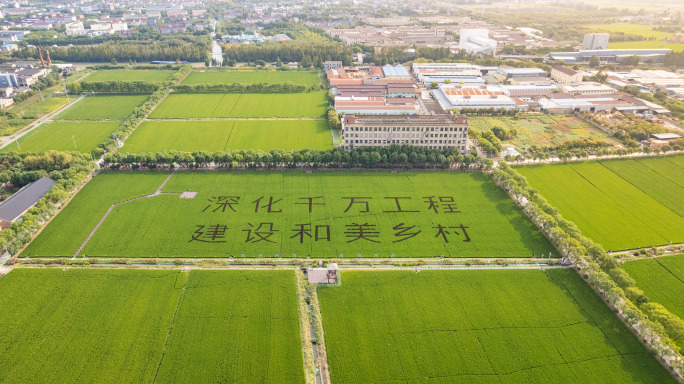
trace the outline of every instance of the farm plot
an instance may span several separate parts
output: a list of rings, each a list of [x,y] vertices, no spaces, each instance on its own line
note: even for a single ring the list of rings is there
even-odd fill
[[[147,152],[161,152],[174,150],[190,152],[197,151],[206,151],[211,152],[233,150],[259,150],[268,152],[273,149],[310,149],[323,150],[332,148],[331,133],[326,121],[322,120],[221,120],[219,121],[148,121],[143,123],[126,142],[121,151],[134,153]]]
[[[197,383],[216,382],[239,383],[304,383],[301,342],[296,297],[295,279],[292,271],[191,271],[187,285],[157,378],[160,383]]]
[[[62,151],[76,151],[86,153],[96,148],[98,144],[105,140],[116,130],[120,123],[116,122],[53,122],[44,124],[18,139],[18,144],[13,142],[9,144],[0,151],[5,152],[13,151],[27,153],[53,150]]]
[[[97,176],[82,189],[78,194],[42,231],[24,250],[23,255],[72,256],[81,244],[107,211],[112,204],[131,198],[153,193],[163,182],[168,175],[159,173],[137,173],[135,174],[101,174]]]
[[[318,84],[320,81],[318,73],[312,72],[283,71],[206,71],[204,72],[192,72],[183,80],[182,84],[187,84],[191,85],[200,84],[226,84],[241,83],[245,84],[266,83],[283,83],[290,82],[309,86]]]
[[[628,249],[682,242],[684,241],[684,220],[681,203],[677,197],[684,195],[684,187],[673,180],[681,181],[684,176],[684,167],[680,167],[678,171],[673,167],[674,161],[683,156],[672,158],[648,159],[648,168],[638,161],[645,160],[617,160],[586,163],[572,163],[566,164],[518,167],[519,172],[527,178],[532,186],[540,191],[552,205],[557,206],[564,217],[576,223],[582,232],[610,250]],[[660,183],[655,186],[648,183]]]
[[[120,120],[128,118],[133,112],[135,108],[139,106],[146,100],[148,96],[142,95],[121,96],[103,95],[97,95],[95,96],[88,96],[72,105],[66,110],[58,115],[55,119],[62,120]]]
[[[178,195],[170,194],[144,198],[117,205],[82,251],[80,255],[122,257],[242,257],[306,256],[381,257],[524,257],[549,255],[553,248],[506,195],[484,174],[403,174],[353,173],[318,174],[268,173],[251,174],[217,173],[176,173],[162,189],[168,193],[198,191],[194,199],[180,199]],[[130,174],[101,174],[88,185],[88,193],[79,194],[66,210],[53,221],[24,252],[23,256],[47,256],[72,255],[112,202],[140,196],[140,187],[126,196],[109,197],[104,184],[117,186],[115,195],[138,179],[125,180]],[[98,209],[83,210],[96,204]],[[100,190],[104,195],[92,195]]]
[[[125,270],[48,270],[16,269],[0,280],[0,318],[7,333],[0,338],[1,382],[64,382],[169,383],[223,382],[240,383],[300,383],[304,381],[301,344],[293,274],[289,271],[194,271],[190,272]]]
[[[288,118],[311,117],[322,117],[328,104],[325,92],[313,92],[309,93],[275,94],[171,94],[151,113],[150,118],[157,119],[213,118],[264,118],[277,117]]]
[[[157,70],[103,70],[101,71],[97,71],[82,79],[81,82],[119,81],[141,81],[162,82],[169,78],[175,71]]]
[[[76,270],[43,270],[17,269],[0,279],[0,318],[4,329],[0,344],[0,357],[4,363],[0,373],[0,382],[72,382],[81,380],[87,382],[146,383],[153,382],[186,276],[178,272],[118,270],[102,271]]]
[[[638,287],[642,289],[650,300],[661,304],[666,307],[669,311],[683,319],[684,317],[684,255],[669,256],[644,259],[626,262],[623,266],[630,276],[634,278]]]
[[[612,143],[617,143],[610,136],[586,122],[575,116],[569,115],[531,115],[516,117],[492,117],[470,116],[468,120],[471,126],[481,131],[488,131],[495,127],[503,128],[508,131],[515,130],[518,134],[504,141],[504,145],[512,145],[520,150],[524,150],[534,145],[544,145],[548,146],[561,144],[567,141],[579,139],[602,140]]]
[[[339,384],[378,382],[425,383],[546,383],[550,382],[635,383],[659,383],[674,382],[667,372],[609,310],[573,270],[473,271],[370,272],[342,271],[342,286],[318,288],[332,383]]]

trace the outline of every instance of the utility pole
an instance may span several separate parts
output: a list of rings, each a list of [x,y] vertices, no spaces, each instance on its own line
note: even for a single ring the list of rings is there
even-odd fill
[[[72,135],[72,139],[74,144],[75,149],[77,149],[77,147],[75,141],[74,135]]]
[[[67,102],[71,101],[69,100],[68,91],[66,79],[65,77],[64,79],[65,93],[67,97]]]

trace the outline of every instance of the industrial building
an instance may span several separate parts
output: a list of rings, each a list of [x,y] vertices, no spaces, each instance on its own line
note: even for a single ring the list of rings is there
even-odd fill
[[[567,93],[573,94],[586,95],[611,94],[617,92],[616,89],[607,85],[595,82],[572,82],[574,83],[562,85],[563,90]]]
[[[584,35],[582,47],[587,50],[603,50],[607,49],[608,44],[610,35],[607,33],[588,33]]]
[[[637,114],[656,114],[660,111],[668,111],[661,107],[653,103],[649,103],[622,92],[602,95],[574,95],[566,93],[558,93],[550,95],[546,98],[542,98],[538,100],[541,110],[548,113],[563,113],[586,112],[591,113],[604,111]]]
[[[637,56],[640,57],[641,62],[660,63],[662,62],[666,54],[671,53],[672,49],[606,49],[604,50],[581,50],[578,52],[552,52],[547,55],[547,60],[551,60],[558,61],[563,60],[566,64],[585,63],[589,63],[592,56],[596,56],[604,63],[619,63],[629,57]]]
[[[379,115],[416,115],[420,113],[420,107],[416,101],[415,97],[406,98],[400,97],[394,98],[390,98],[374,96],[364,96],[360,97],[352,96],[347,97],[341,96],[336,96],[334,100],[336,112],[342,114]]]
[[[359,147],[401,145],[408,145],[426,147],[432,149],[443,149],[452,147],[459,149],[461,153],[467,154],[467,147],[468,121],[466,115],[456,115],[449,112],[437,114],[410,116],[381,116],[377,115],[361,116],[350,114],[344,115],[342,119],[342,132],[345,150],[349,151]]]
[[[503,87],[497,86],[488,86],[472,87],[456,85],[441,85],[438,90],[432,91],[435,98],[442,108],[446,110],[468,108],[493,108],[497,109],[501,108],[510,109],[527,109],[528,105],[520,99],[509,97]]]
[[[517,68],[503,67],[498,69],[497,73],[507,80],[513,79],[524,78],[528,79],[537,78],[547,78],[547,73],[543,69],[537,68]]]
[[[0,205],[0,229],[6,229],[10,227],[11,223],[20,218],[25,212],[36,204],[50,189],[56,182],[48,177],[43,177],[25,186],[1,204]]]
[[[583,77],[581,72],[573,70],[563,66],[558,65],[551,68],[551,79],[552,79],[561,84],[569,84],[573,82],[577,82],[582,81]]]
[[[484,85],[485,81],[482,76],[487,70],[479,66],[466,63],[414,63],[412,67],[413,72],[418,81],[425,84],[429,84],[434,82],[439,83],[445,83],[448,79],[451,83],[460,84],[465,84]]]

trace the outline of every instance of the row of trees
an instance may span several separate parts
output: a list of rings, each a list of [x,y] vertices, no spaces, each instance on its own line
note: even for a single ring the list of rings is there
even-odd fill
[[[525,213],[563,255],[569,259],[593,289],[607,301],[625,321],[647,341],[649,345],[674,371],[681,378],[684,371],[684,363],[681,355],[684,351],[681,344],[684,339],[684,322],[657,303],[650,302],[642,290],[637,287],[634,281],[621,266],[615,257],[608,254],[602,247],[583,235],[574,223],[566,220],[560,215],[558,209],[552,206],[534,189],[529,186],[526,178],[502,161],[499,169],[492,171],[493,180],[506,191],[517,202],[522,206]]]
[[[48,218],[54,215],[59,205],[63,204],[78,187],[86,180],[88,175],[93,171],[95,166],[88,157],[78,153],[71,153],[51,151],[46,153],[36,154],[0,154],[0,162],[12,165],[8,167],[2,167],[3,171],[0,174],[0,183],[12,183],[16,187],[21,187],[42,177],[50,177],[57,182],[39,202],[22,215],[22,220],[12,223],[10,228],[0,231],[0,248],[6,248],[11,255],[15,255],[24,245],[31,241],[33,235]]]
[[[131,60],[138,62],[157,60],[164,60],[171,61],[179,59],[187,61],[204,62],[211,49],[210,40],[207,36],[190,41],[186,41],[180,38],[176,39],[133,41],[128,40],[119,42],[107,42],[97,45],[79,45],[55,47],[46,46],[53,60],[84,62],[109,62],[113,59],[127,62]],[[14,57],[25,59],[35,59],[36,51],[34,47],[25,47],[14,53]]]
[[[158,168],[156,167],[172,168],[176,166],[201,168],[206,167],[221,167],[228,168],[235,167],[266,168],[327,167],[331,168],[344,167],[353,168],[357,167],[372,168],[433,168],[468,167],[481,164],[482,159],[472,155],[463,155],[456,149],[451,148],[443,150],[429,149],[421,147],[393,145],[389,147],[364,147],[348,152],[340,148],[319,151],[306,149],[289,151],[275,149],[268,152],[245,150],[230,152],[198,152],[140,153],[136,154],[116,152],[104,155],[104,166],[119,168],[123,166]]]
[[[171,87],[176,86],[192,71],[192,66],[188,65],[184,65],[175,73],[166,80],[160,84],[159,89],[154,92],[141,106],[137,107],[129,118],[107,139],[98,145],[98,148],[92,152],[95,157],[99,157],[108,152],[111,152],[119,147],[119,142],[123,142],[144,120],[154,107],[168,95]]]
[[[471,108],[466,107],[459,109],[454,109],[453,112],[463,114],[470,115],[483,116],[481,115],[490,116],[512,116],[516,115],[519,111],[513,108],[509,109],[503,107],[499,108],[489,107],[491,108]]]
[[[297,84],[292,82],[284,82],[280,83],[242,83],[222,84],[218,83],[204,84],[182,84],[174,87],[174,91],[188,93],[242,93],[246,92],[261,93],[297,93],[320,90],[321,86],[317,84],[309,86],[301,84]]]
[[[77,81],[68,83],[68,90],[72,93],[92,92],[103,93],[150,93],[154,92],[160,88],[161,84],[160,82],[147,81],[122,81],[90,81],[83,82]]]

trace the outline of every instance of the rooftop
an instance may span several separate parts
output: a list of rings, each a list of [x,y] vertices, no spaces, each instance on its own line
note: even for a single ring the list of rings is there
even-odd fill
[[[0,219],[10,222],[15,220],[39,201],[56,182],[48,177],[44,177],[36,181],[25,186],[0,205]]]

